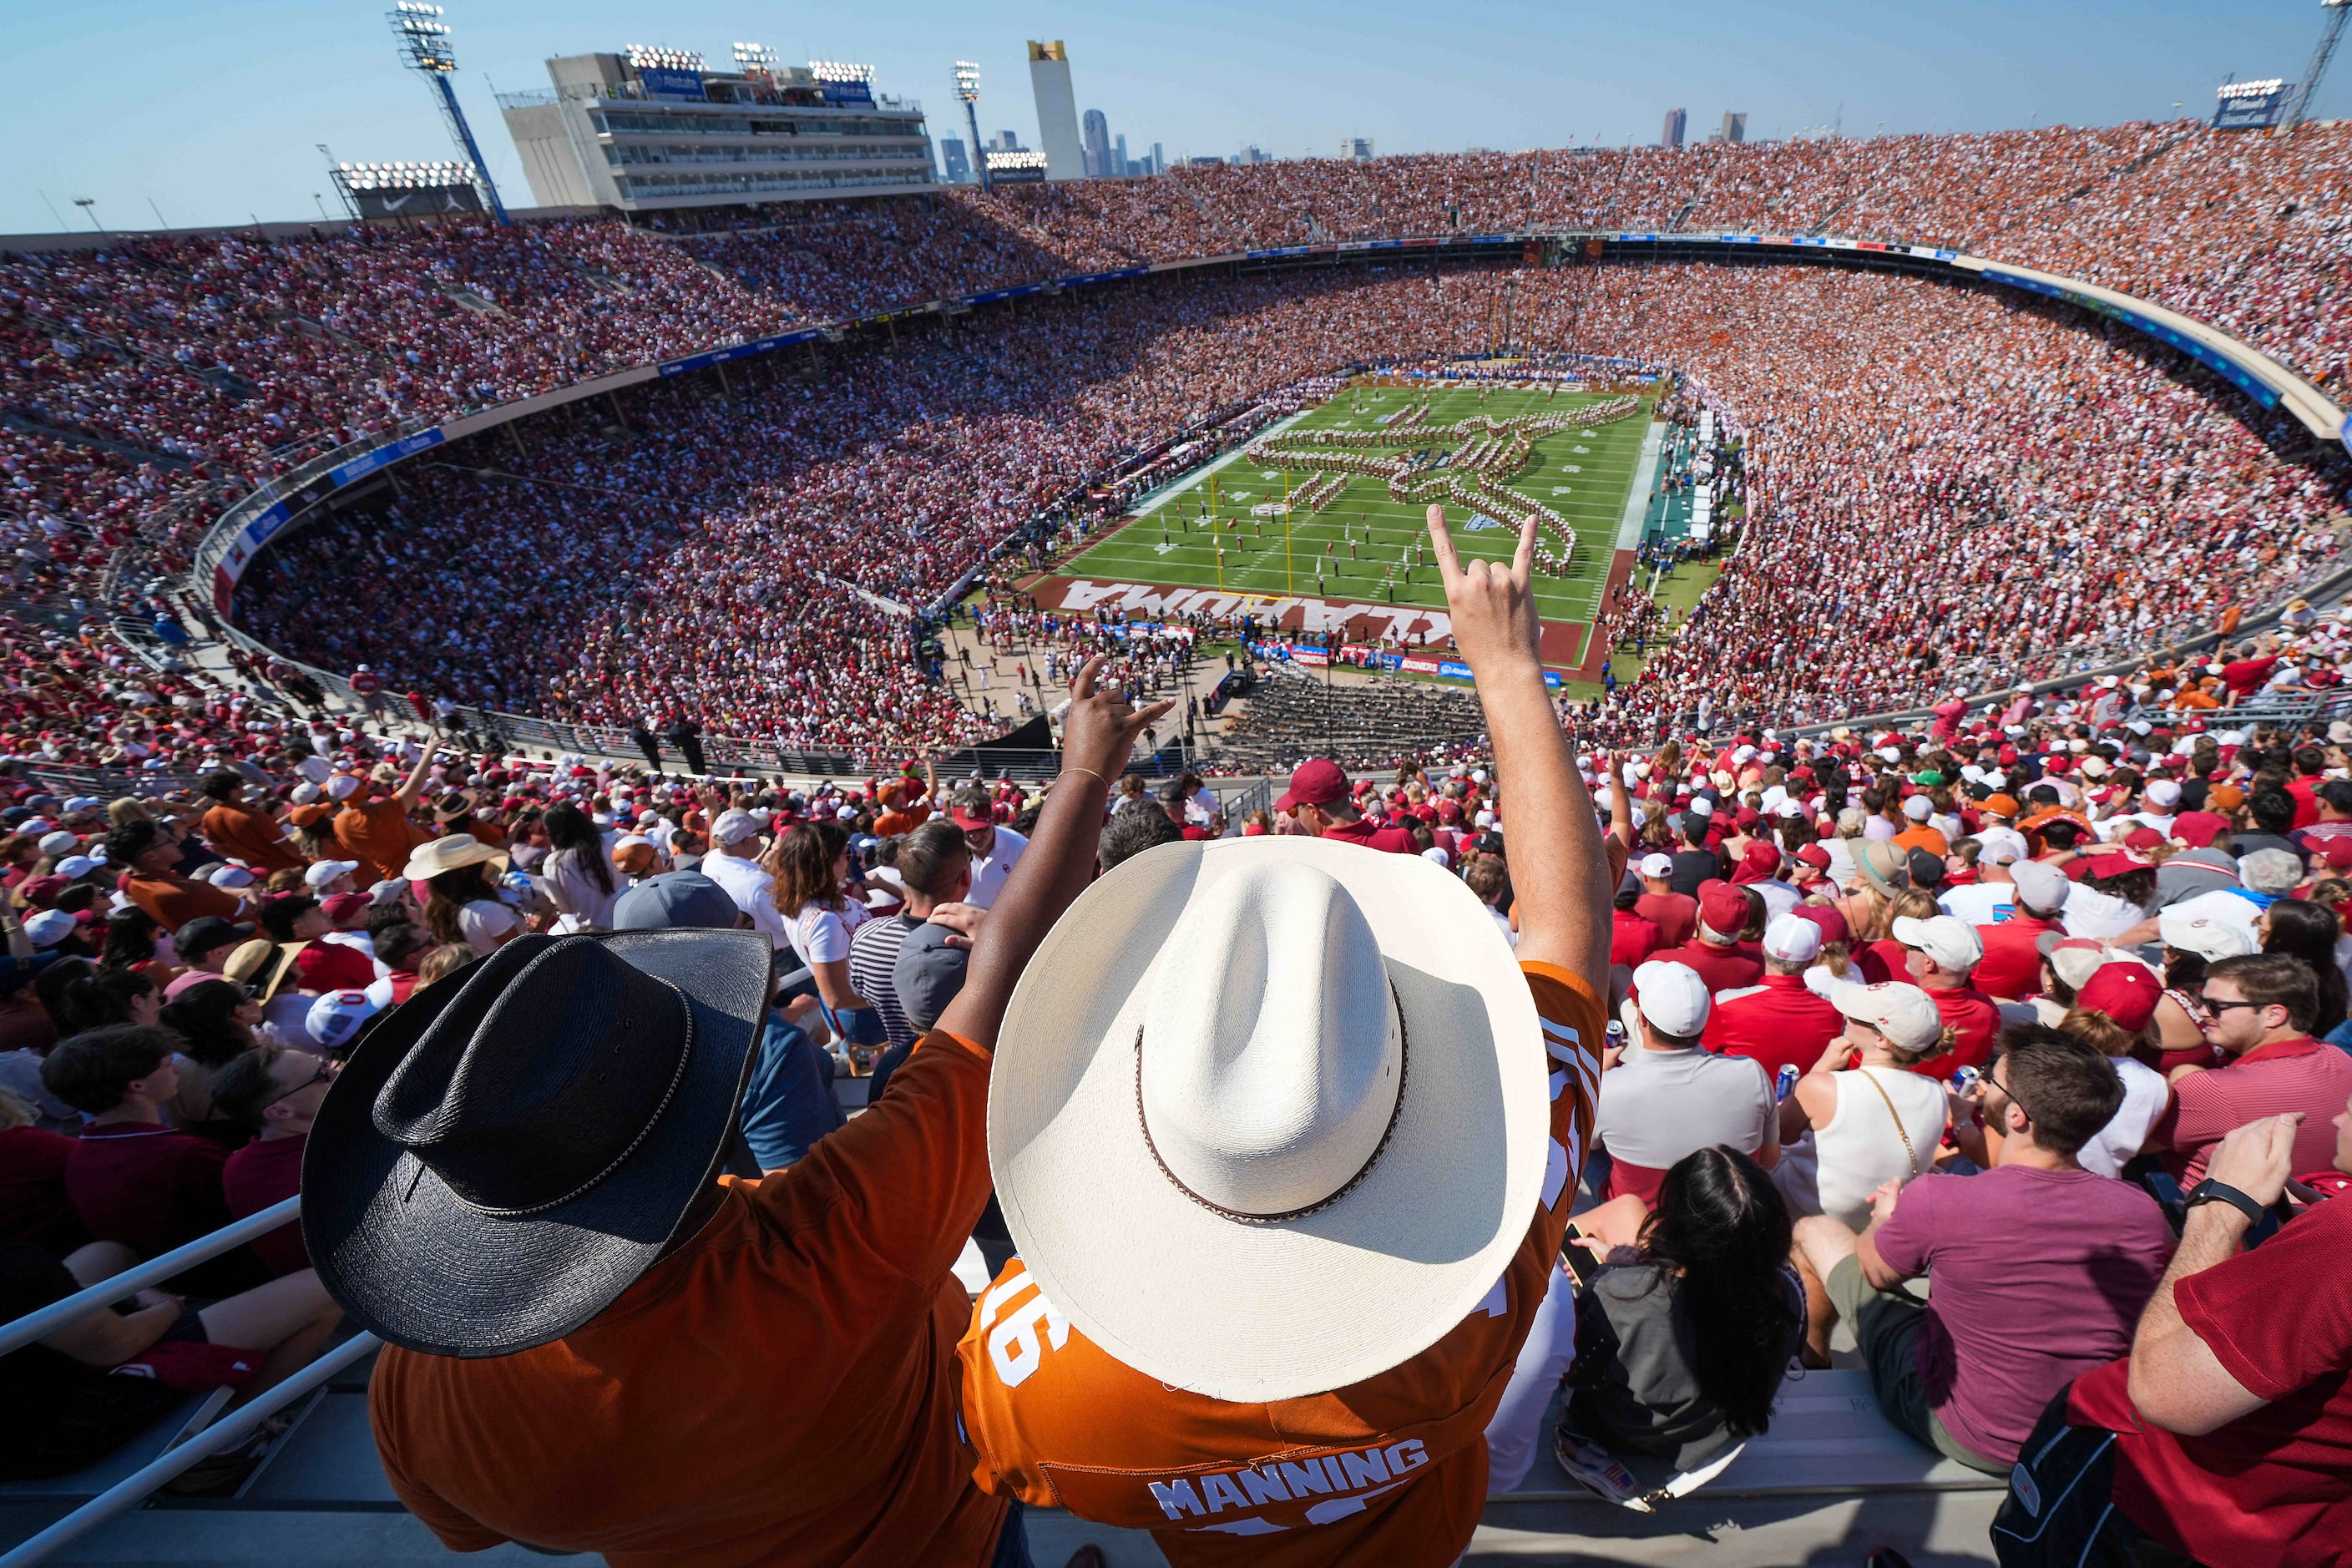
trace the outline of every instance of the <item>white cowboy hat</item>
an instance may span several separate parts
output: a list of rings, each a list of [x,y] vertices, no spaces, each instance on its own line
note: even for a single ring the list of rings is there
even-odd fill
[[[466,833],[439,837],[416,847],[400,875],[408,881],[428,881],[434,877],[474,863],[497,862],[503,867],[508,858],[505,853]]]
[[[1012,997],[992,1069],[988,1124],[992,1176],[1018,1252],[1046,1300],[1112,1357],[1174,1386],[1228,1401],[1266,1402],[1341,1388],[1399,1365],[1444,1336],[1485,1300],[1524,1240],[1561,1152],[1549,1137],[1549,1065],[1530,991],[1499,932],[1465,884],[1426,862],[1307,837],[1164,845],[1134,858],[1088,889],[1050,932]]]

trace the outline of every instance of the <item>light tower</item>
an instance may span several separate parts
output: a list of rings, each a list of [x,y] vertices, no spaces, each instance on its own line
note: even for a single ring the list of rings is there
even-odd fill
[[[457,98],[451,79],[457,68],[448,26],[436,20],[443,13],[443,6],[422,0],[396,0],[395,8],[385,15],[405,67],[422,73],[435,92],[446,125],[470,168],[471,176],[501,226],[510,223]]]
[[[976,106],[980,86],[980,68],[975,62],[958,60],[954,65],[955,95],[965,106],[975,168],[982,192],[990,190],[986,156],[977,127]]]
[[[2310,103],[2336,48],[2352,0],[2321,0],[2322,6],[2328,12],[2323,33],[2288,112],[2281,121],[2274,134],[2284,134],[2295,129],[2305,119]]]

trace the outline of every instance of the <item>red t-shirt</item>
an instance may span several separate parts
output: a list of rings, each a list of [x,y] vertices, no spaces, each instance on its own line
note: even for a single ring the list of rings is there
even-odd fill
[[[1360,818],[1354,822],[1328,828],[1322,835],[1325,838],[1357,844],[1374,849],[1395,854],[1418,855],[1418,847],[1412,835],[1402,828],[1377,826],[1368,819]]]
[[[1773,1078],[1783,1065],[1792,1065],[1801,1073],[1812,1070],[1831,1039],[1843,1033],[1846,1019],[1832,1004],[1806,988],[1801,975],[1764,975],[1752,989],[1717,1001],[1711,1010],[1702,1038],[1706,1049],[1755,1060]]]
[[[121,1122],[87,1127],[70,1152],[66,1170],[67,1191],[81,1221],[97,1239],[118,1241],[150,1258],[226,1225],[231,1218],[222,1192],[221,1171],[230,1152],[224,1144],[158,1125]]]
[[[2259,689],[2280,660],[2275,655],[2233,661],[2224,664],[2221,679],[2226,688],[2233,694],[2242,698]]]
[[[230,1213],[239,1220],[298,1194],[307,1134],[257,1139],[231,1153],[221,1173],[224,1193]],[[310,1262],[297,1219],[247,1244],[275,1278],[310,1268]]]
[[[1612,932],[1610,960],[1612,964],[1637,965],[1663,944],[1660,931],[1655,924],[1636,913],[1623,910],[1612,910]]]
[[[319,994],[343,989],[365,989],[376,979],[374,966],[365,954],[348,945],[318,939],[304,944],[296,956],[297,989]]]
[[[2240,1384],[2271,1403],[2203,1436],[2179,1436],[2140,1420],[2128,1399],[2126,1358],[2077,1381],[2069,1405],[2074,1420],[2117,1433],[2113,1500],[2131,1521],[2151,1536],[2203,1562],[2249,1568],[2333,1568],[2352,1541],[2352,1202],[2338,1197],[2298,1217],[2260,1247],[2176,1283],[2176,1300],[2183,1320]]]
[[[1708,944],[1694,940],[1675,948],[1653,953],[1654,961],[1680,963],[1698,973],[1711,994],[1717,992],[1746,988],[1756,984],[1764,977],[1764,963],[1738,950]]]
[[[1976,927],[1985,954],[1970,976],[1975,988],[1994,998],[2019,1000],[2039,994],[2041,956],[2035,944],[2042,934],[2063,930],[2057,923],[2021,914],[2010,920]]]
[[[76,1140],[29,1126],[0,1130],[0,1244],[29,1243],[60,1258],[91,1239],[76,1214],[66,1186],[66,1171]]]
[[[1678,947],[1690,941],[1696,931],[1697,921],[1697,903],[1690,895],[1672,892],[1661,893],[1645,892],[1637,900],[1634,912],[1655,925],[1660,932],[1659,951]]]
[[[1954,990],[1930,990],[1926,993],[1937,1006],[1943,1024],[1955,1029],[1958,1037],[1954,1050],[1915,1066],[1911,1070],[1930,1078],[1948,1080],[1960,1066],[1981,1068],[1989,1060],[2003,1019],[1995,1002],[1971,985]]]

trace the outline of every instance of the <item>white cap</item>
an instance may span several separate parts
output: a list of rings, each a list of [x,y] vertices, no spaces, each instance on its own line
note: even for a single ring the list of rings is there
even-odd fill
[[[386,907],[397,901],[409,886],[405,879],[393,878],[376,883],[368,890],[372,907]]]
[[[56,873],[70,879],[78,879],[88,875],[98,868],[102,863],[100,859],[85,855],[69,855],[58,860],[55,868]]]
[[[1640,1014],[1660,1033],[1685,1039],[1702,1033],[1711,1010],[1711,997],[1705,981],[1696,971],[1679,963],[1652,960],[1636,967],[1632,981]]]
[[[343,1046],[383,1005],[371,993],[373,987],[367,990],[345,989],[326,993],[314,999],[305,1017],[305,1026],[312,1040],[331,1049]]]
[[[712,826],[712,841],[719,844],[734,844],[754,837],[760,832],[760,823],[749,813],[740,809],[730,809],[720,814]]]
[[[346,860],[325,860],[312,863],[305,872],[305,884],[313,890],[322,889],[340,878],[347,876],[358,869],[358,863]]]
[[[1932,803],[1927,795],[1916,795],[1906,799],[1903,804],[1903,814],[1910,820],[1916,823],[1925,823],[1933,812]]]
[[[2149,803],[2168,810],[2179,803],[2181,794],[2180,785],[2169,778],[2159,778],[2148,784],[2143,792]]]
[[[315,803],[322,796],[319,785],[306,781],[294,788],[289,798],[297,805],[307,805]]]
[[[362,788],[362,782],[357,776],[349,774],[339,774],[331,779],[326,785],[327,793],[331,798],[337,800],[347,800]]]
[[[43,836],[38,841],[37,847],[41,854],[53,857],[71,856],[79,850],[81,842],[79,837],[69,831],[59,829]]]
[[[1934,1003],[1921,988],[1906,983],[1885,983],[1866,985],[1832,979],[1816,988],[1845,1016],[1872,1024],[1896,1047],[1912,1053],[1930,1049],[1940,1037],[1944,1023]]]
[[[2210,961],[2252,954],[2260,949],[2252,928],[2214,918],[2211,914],[2174,907],[2158,911],[2159,936],[2163,944],[2181,952],[2198,953]]]
[[[1820,954],[1822,926],[1793,913],[1783,913],[1773,918],[1767,925],[1762,939],[1762,951],[1768,958],[1780,962],[1809,963]]]
[[[1692,815],[1702,819],[1710,818],[1714,813],[1715,802],[1708,797],[1702,795],[1696,797],[1685,809]]]
[[[2017,889],[2016,898],[2020,903],[2041,914],[2053,914],[2063,910],[2072,889],[2072,884],[2063,873],[2043,862],[2024,859],[2011,867],[2011,878]]]
[[[1942,969],[1955,973],[1972,970],[1984,957],[1982,941],[1973,927],[1949,915],[1938,915],[1926,919],[1898,917],[1892,922],[1891,934],[1901,945],[1924,951]]]
[[[1643,878],[1659,879],[1672,876],[1674,868],[1673,858],[1664,853],[1654,852],[1643,857],[1637,866],[1640,873]]]
[[[62,941],[73,932],[78,923],[72,914],[58,910],[45,910],[24,920],[23,929],[27,938],[36,948],[47,948]]]
[[[225,862],[213,869],[206,879],[213,886],[227,890],[236,890],[253,885],[256,879],[253,872],[247,868]]]

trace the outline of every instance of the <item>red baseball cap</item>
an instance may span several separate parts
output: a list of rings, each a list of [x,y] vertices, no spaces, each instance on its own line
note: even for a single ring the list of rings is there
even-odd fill
[[[2162,984],[2147,967],[2131,960],[2104,963],[2077,992],[2075,1005],[2087,1010],[2100,1012],[2127,1032],[2146,1028],[2162,994]]]
[[[1800,905],[1791,912],[1816,924],[1822,931],[1822,939],[1824,943],[1846,942],[1851,934],[1843,915],[1833,905],[1808,903]]]
[[[1748,895],[1727,883],[1717,882],[1701,889],[1699,898],[1701,917],[1705,924],[1717,934],[1727,938],[1735,938],[1746,928],[1749,916]]]
[[[1288,788],[1276,803],[1276,811],[1288,812],[1302,805],[1325,805],[1349,797],[1349,784],[1345,773],[1336,763],[1328,759],[1317,758],[1302,763],[1292,774]]]
[[[994,826],[994,817],[991,812],[984,811],[975,812],[959,805],[950,809],[950,816],[959,828],[975,831]]]

